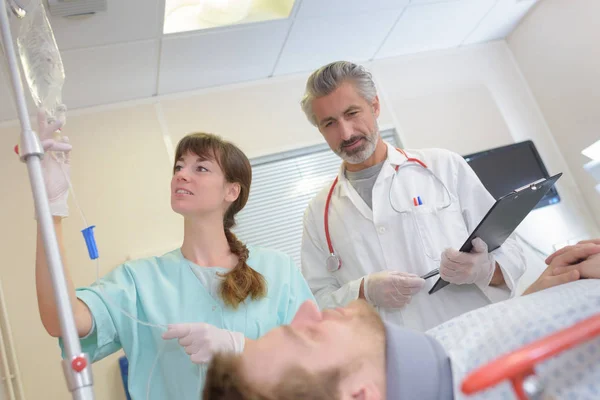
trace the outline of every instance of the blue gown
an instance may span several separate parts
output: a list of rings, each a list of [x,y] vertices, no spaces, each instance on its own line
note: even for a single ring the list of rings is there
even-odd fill
[[[203,386],[205,366],[194,365],[176,340],[165,341],[160,337],[166,329],[139,324],[127,316],[123,311],[142,321],[158,325],[191,322],[204,322],[220,328],[243,333],[247,338],[257,339],[276,326],[289,324],[303,301],[315,300],[299,269],[288,255],[277,251],[248,246],[250,254],[247,262],[250,267],[263,275],[267,283],[267,296],[259,300],[248,299],[235,310],[225,305],[218,295],[219,272],[225,272],[225,268],[211,267],[200,267],[184,258],[179,248],[162,256],[143,259],[125,263],[116,268],[100,280],[100,285],[96,284],[76,290],[77,297],[88,306],[93,316],[93,327],[89,334],[81,339],[82,351],[88,354],[93,362],[101,359],[121,349],[125,351],[129,364],[128,390],[133,400],[152,399],[198,399]]]

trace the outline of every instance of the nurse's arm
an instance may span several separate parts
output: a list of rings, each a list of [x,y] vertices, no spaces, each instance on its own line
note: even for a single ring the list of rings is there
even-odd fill
[[[61,336],[61,329],[57,306],[55,300],[54,291],[45,253],[44,244],[40,228],[38,223],[36,255],[36,287],[39,312],[43,326],[51,336],[56,337]],[[83,337],[89,333],[92,327],[92,315],[86,304],[77,298],[73,283],[68,269],[66,266],[66,255],[64,249],[64,242],[63,238],[61,217],[54,216],[53,219],[56,236],[64,269],[64,275],[66,280],[70,302],[73,310],[76,326],[79,336]]]

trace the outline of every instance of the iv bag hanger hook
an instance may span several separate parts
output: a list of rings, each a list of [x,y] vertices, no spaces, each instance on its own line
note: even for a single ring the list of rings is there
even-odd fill
[[[9,6],[14,15],[21,19],[25,17],[27,13],[26,9],[22,4],[22,0],[7,0]]]

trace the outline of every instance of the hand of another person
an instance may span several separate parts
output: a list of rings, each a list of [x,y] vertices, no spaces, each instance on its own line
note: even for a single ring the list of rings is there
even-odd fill
[[[385,308],[400,308],[410,303],[412,296],[420,291],[424,285],[425,280],[416,275],[397,271],[391,271],[387,270],[367,275],[364,279],[364,295],[366,300],[372,305]]]
[[[549,256],[548,257],[545,261],[546,264],[549,265],[551,264],[554,258],[572,250],[575,246],[580,245],[589,244],[593,244],[600,245],[600,238],[596,239],[584,240],[577,243],[577,245],[566,246],[558,250]]]
[[[535,282],[527,288],[523,295],[529,294],[562,284],[567,283],[583,278],[593,278],[600,279],[600,240],[597,245],[592,241],[586,241],[586,242],[564,248],[547,258],[551,260],[550,264]]]
[[[243,351],[245,344],[245,338],[242,333],[221,329],[209,324],[203,323],[184,323],[182,324],[173,324],[168,326],[168,330],[161,336],[165,340],[173,339],[177,338],[179,343],[190,357],[192,362],[198,364],[208,363],[216,352],[232,352],[239,353]]]
[[[600,240],[597,245],[592,242],[587,242],[578,246],[585,246],[584,249],[573,249],[571,252],[581,251],[579,254],[590,254],[585,259],[583,258],[575,264],[566,266],[556,266],[553,271],[553,275],[558,275],[572,271],[578,271],[581,279],[600,279]]]
[[[472,242],[473,248],[470,253],[461,252],[454,249],[447,249],[442,253],[442,257],[440,265],[440,275],[442,279],[450,283],[456,284],[489,283],[494,273],[496,263],[493,258],[488,252],[487,244],[479,238],[475,238]]]

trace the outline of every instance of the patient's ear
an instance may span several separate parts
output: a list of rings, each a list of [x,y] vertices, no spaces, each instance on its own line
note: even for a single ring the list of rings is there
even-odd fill
[[[377,386],[372,382],[366,382],[368,383],[363,383],[352,391],[352,399],[361,400],[383,400],[382,394]]]

